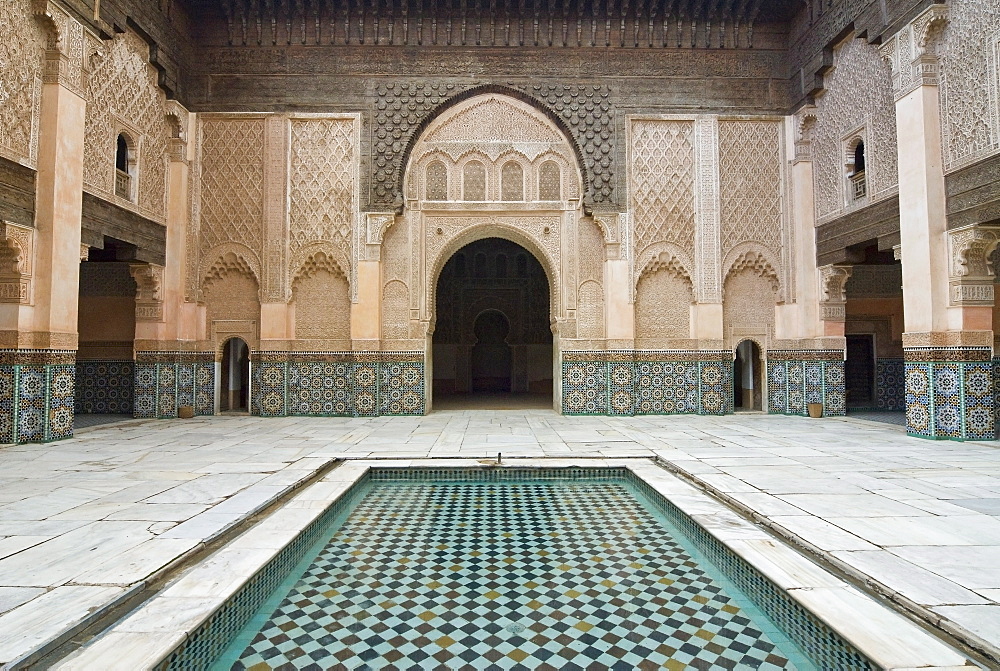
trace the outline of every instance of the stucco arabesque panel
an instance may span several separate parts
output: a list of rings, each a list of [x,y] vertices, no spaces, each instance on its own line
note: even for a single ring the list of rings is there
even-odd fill
[[[834,51],[834,67],[824,78],[825,91],[816,101],[816,123],[812,130],[812,152],[814,163],[815,204],[817,223],[821,224],[840,216],[847,210],[845,150],[844,145],[854,133],[864,130],[868,195],[857,206],[873,203],[891,196],[898,191],[896,122],[891,68],[877,48],[863,39],[850,38]]]
[[[943,151],[946,172],[955,170],[1000,152],[1000,2],[996,0],[950,0],[948,12],[949,20],[942,33],[939,53],[942,118]]]
[[[90,58],[93,69],[89,76],[86,91],[88,101],[85,126],[84,167],[84,187],[88,192],[161,223],[165,222],[166,170],[169,130],[166,95],[158,85],[158,73],[149,61],[149,45],[130,29],[103,44],[91,37],[93,53]],[[136,161],[132,199],[119,197],[115,190],[115,163],[117,136],[124,133],[131,142],[130,149]]]
[[[588,204],[614,204],[620,195],[616,193],[615,138],[614,112],[610,87],[602,84],[584,85],[529,84],[518,82],[494,83],[488,82],[459,85],[454,83],[414,81],[381,83],[374,86],[369,162],[370,168],[368,206],[372,209],[396,208],[400,202],[404,155],[430,118],[434,116],[439,107],[451,98],[481,89],[486,93],[505,89],[533,100],[536,105],[562,121],[571,133],[571,139],[584,159],[585,183],[588,189],[585,199]]]
[[[290,287],[292,274],[297,273],[304,256],[303,249],[321,244],[336,246],[340,252],[337,256],[340,262],[348,261],[343,269],[350,283],[352,301],[358,300],[356,275],[359,256],[364,255],[366,240],[362,239],[359,224],[360,114],[337,115],[297,114],[290,118],[289,212],[288,245],[290,260],[287,270]]]
[[[41,94],[44,57],[47,41],[44,31],[34,16],[29,2],[25,1],[0,3],[0,22],[8,36],[18,36],[0,41],[0,156],[22,163],[32,168],[36,167]]]

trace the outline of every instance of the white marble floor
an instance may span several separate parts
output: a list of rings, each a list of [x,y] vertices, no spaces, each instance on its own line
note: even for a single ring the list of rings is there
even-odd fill
[[[761,516],[766,523],[792,535],[901,602],[939,621],[940,625],[1000,659],[1000,444],[926,441],[905,436],[900,427],[848,418],[817,419],[752,414],[721,417],[564,417],[547,410],[456,410],[415,417],[349,419],[224,417],[128,422],[89,429],[63,443],[0,447],[0,664],[21,659],[132,589],[336,458],[502,457],[661,457],[676,469]]]

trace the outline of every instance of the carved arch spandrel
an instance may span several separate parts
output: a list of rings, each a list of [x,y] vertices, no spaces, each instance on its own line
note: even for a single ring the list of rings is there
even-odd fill
[[[335,275],[342,276],[350,286],[351,272],[350,263],[340,246],[324,242],[306,246],[296,252],[290,260],[289,267],[292,271],[289,287],[293,293],[296,284],[300,279],[314,275],[322,269]]]
[[[663,269],[668,270],[674,274],[685,279],[693,284],[692,271],[694,264],[688,252],[677,245],[666,242],[659,242],[646,247],[637,258],[636,266],[637,270],[636,277],[636,286],[643,275]]]
[[[228,243],[214,248],[204,255],[201,269],[199,273],[199,302],[203,302],[205,291],[210,284],[225,277],[227,274],[235,272],[247,274],[260,286],[260,261],[255,253],[247,247],[236,243]]]
[[[744,243],[730,250],[726,255],[723,262],[723,267],[725,271],[723,275],[723,285],[730,276],[746,269],[751,269],[760,277],[768,279],[774,291],[777,292],[781,286],[780,276],[777,269],[781,267],[773,257],[770,250],[754,243]]]

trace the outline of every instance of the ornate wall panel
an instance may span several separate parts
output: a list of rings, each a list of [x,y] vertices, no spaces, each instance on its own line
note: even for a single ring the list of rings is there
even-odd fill
[[[409,337],[409,292],[405,283],[399,280],[392,280],[384,285],[382,299],[382,339],[387,340],[405,339]]]
[[[252,348],[256,346],[256,337],[259,331],[256,327],[260,319],[260,309],[258,284],[255,278],[244,270],[234,269],[222,273],[216,278],[211,278],[206,281],[203,292],[204,300],[207,306],[207,323],[209,335],[214,339],[216,333],[225,334],[239,331],[241,335],[246,333],[248,343]],[[247,329],[246,325],[251,325],[251,330]]]
[[[640,254],[648,245],[658,242],[671,242],[686,250],[693,250],[695,233],[694,158],[694,121],[634,120],[631,129],[630,164],[630,204],[635,231],[636,251]]]
[[[202,117],[200,125],[200,215],[199,219],[200,249],[203,255],[210,250],[226,243],[241,244],[260,255],[262,247],[264,169],[264,118]]]
[[[949,5],[949,21],[942,36],[942,46],[939,50],[940,76],[940,91],[942,111],[943,151],[946,170],[953,170],[1000,151],[1000,44],[1000,3],[996,0],[950,0]]]
[[[329,242],[341,249],[345,257],[353,260],[353,234],[358,208],[358,164],[359,121],[356,117],[342,118],[296,118],[291,119],[290,198],[289,221],[289,250],[293,258],[300,249],[316,242]]]
[[[41,99],[42,75],[46,39],[41,27],[32,14],[31,4],[26,0],[0,2],[0,25],[4,26],[6,38],[0,41],[0,156],[34,167],[37,156],[38,125]]]
[[[772,270],[750,266],[737,269],[728,276],[724,284],[723,305],[723,320],[726,336],[734,347],[745,336],[770,337],[773,333],[774,315],[778,284]],[[758,342],[762,349],[766,349],[767,342]]]
[[[690,337],[690,307],[694,300],[691,281],[681,268],[669,265],[658,264],[640,277],[636,291],[635,320],[636,347],[642,349],[659,349],[664,347],[668,339],[685,339]]]
[[[721,238],[721,250],[724,255],[739,244],[750,242],[757,243],[780,255],[782,240],[782,124],[776,121],[734,120],[719,120],[719,159]]]
[[[143,216],[162,223],[165,215],[167,144],[170,134],[165,110],[166,98],[158,83],[157,71],[149,62],[149,45],[133,31],[128,30],[104,43],[92,60],[97,64],[89,78],[85,136],[85,161],[84,178],[85,188],[92,193],[129,209],[136,208]],[[124,132],[133,142],[132,150],[137,154],[136,182],[134,202],[115,195],[115,161],[117,136]]]
[[[881,200],[895,193],[897,189],[896,133],[895,108],[889,64],[882,58],[877,48],[860,39],[850,39],[835,51],[834,69],[824,77],[826,91],[817,101],[817,120],[813,133],[815,200],[818,224],[842,215],[846,208],[844,142],[850,134],[863,129],[866,139],[865,146],[868,193],[865,204]]]
[[[295,303],[295,335],[297,339],[350,340],[350,293],[347,278],[341,273],[336,273],[324,267],[297,278],[293,291],[293,299]]]

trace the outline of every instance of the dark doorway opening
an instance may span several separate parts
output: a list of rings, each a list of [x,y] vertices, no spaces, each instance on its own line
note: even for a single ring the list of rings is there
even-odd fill
[[[875,406],[875,355],[874,334],[848,334],[846,338],[846,354],[845,371],[846,397],[847,407],[855,409],[862,408],[871,408]]]
[[[221,370],[220,399],[220,411],[226,411],[247,412],[249,408],[249,389],[250,371],[249,348],[246,342],[239,338],[232,338],[226,342],[223,351]]]
[[[764,371],[763,360],[760,347],[753,340],[744,340],[737,345],[734,366],[734,409],[746,411],[763,410],[763,399]]]
[[[513,242],[497,238],[487,238],[469,244],[457,251],[445,265],[437,282],[435,327],[433,337],[433,401],[435,409],[480,408],[552,408],[553,348],[550,324],[549,283],[543,267],[529,251]]]

